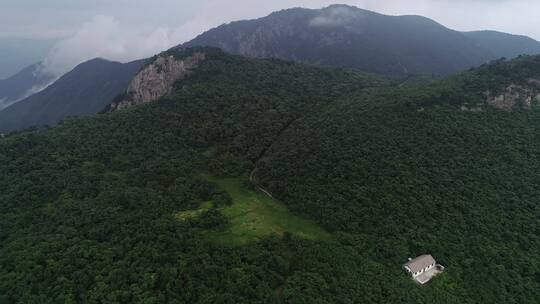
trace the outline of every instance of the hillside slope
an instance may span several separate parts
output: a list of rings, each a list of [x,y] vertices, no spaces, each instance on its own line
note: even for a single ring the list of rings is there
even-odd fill
[[[41,70],[40,64],[33,64],[10,77],[5,79],[0,79],[0,110],[1,110],[22,99],[42,89],[54,80],[54,76],[43,72]]]
[[[493,31],[474,31],[472,32],[463,32],[463,34],[473,40],[476,45],[492,53],[492,58],[496,59],[504,57],[509,58],[514,58],[520,55],[529,54],[540,54],[540,43],[533,39],[525,36],[515,35]]]
[[[395,87],[392,82],[340,69],[324,69],[276,60],[249,59],[225,54],[215,49],[204,48],[173,51],[160,55],[182,61],[200,52],[204,57],[186,78],[178,80],[165,97],[89,118],[70,119],[50,130],[12,134],[0,140],[0,209],[0,302],[235,303],[534,303],[540,296],[539,178],[540,166],[540,110],[537,99],[528,103],[526,96],[538,94],[540,57],[525,57],[509,62],[500,61],[428,86]],[[401,269],[406,259],[429,252],[448,269],[427,286],[417,286]],[[500,94],[514,104],[501,108],[489,101]],[[260,186],[276,199],[257,191]]]
[[[373,274],[374,286],[384,285],[385,303],[435,303],[534,302],[539,296],[539,257],[536,251],[539,245],[540,209],[536,197],[540,192],[539,175],[540,163],[535,155],[540,152],[540,87],[536,81],[540,75],[540,57],[523,57],[517,60],[489,65],[430,86],[414,87],[375,92],[345,99],[318,112],[311,112],[291,126],[257,163],[257,178],[260,184],[274,196],[288,203],[290,209],[309,215],[331,231],[344,231],[359,257],[357,262],[376,261],[394,267],[381,267],[378,274]],[[439,277],[426,289],[410,288],[413,293],[420,293],[409,298],[398,296],[396,279],[399,262],[424,253],[433,254],[447,269],[444,279]],[[312,269],[313,273],[296,275],[290,296],[291,302],[301,299],[294,294],[321,284],[312,277],[322,277],[324,282],[333,282],[327,270]],[[351,270],[340,272],[341,281],[327,288],[340,295],[350,293],[350,285],[361,277],[368,281],[368,277]],[[350,253],[343,255],[336,250],[329,254],[310,254],[311,258],[326,262],[335,259],[348,261],[338,264],[345,268],[351,262]],[[488,90],[514,104],[503,107],[491,102]]]
[[[323,9],[315,10],[297,8],[277,12],[263,18],[226,24],[204,33],[183,45],[184,47],[201,46],[215,46],[232,53],[261,58],[273,57],[315,64],[354,68],[362,71],[389,75],[422,74],[448,75],[507,55],[534,54],[540,53],[540,43],[529,38],[509,35],[495,35],[484,32],[463,33],[449,29],[429,19],[418,16],[388,16],[346,5],[334,5]]]
[[[63,76],[53,84],[44,90],[16,103],[0,112],[0,132],[8,132],[36,126],[54,125],[69,116],[78,116],[94,114],[102,110],[118,95],[125,91],[129,82],[145,61],[137,61],[125,64],[98,59],[94,59],[78,66],[73,70]]]
[[[2,68],[0,71],[0,80],[9,78],[33,63],[39,62],[43,60],[58,41],[56,40],[30,39],[10,37],[0,37],[0,65]]]

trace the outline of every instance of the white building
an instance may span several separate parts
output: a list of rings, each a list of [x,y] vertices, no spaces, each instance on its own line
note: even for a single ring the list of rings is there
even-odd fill
[[[403,264],[405,269],[412,278],[421,284],[424,284],[428,282],[436,275],[443,271],[444,267],[436,263],[435,259],[430,255],[422,255],[414,259],[410,259],[407,263]]]

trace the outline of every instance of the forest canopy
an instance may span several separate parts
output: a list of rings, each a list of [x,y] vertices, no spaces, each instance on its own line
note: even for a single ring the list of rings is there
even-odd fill
[[[248,59],[207,48],[210,55],[188,78],[177,83],[175,93],[157,102],[86,118],[67,120],[51,130],[29,130],[0,138],[0,303],[536,303],[540,296],[540,159],[540,112],[537,107],[503,110],[483,105],[480,112],[463,111],[463,103],[483,103],[485,90],[501,91],[515,82],[526,86],[528,77],[540,77],[539,57],[523,57],[513,61],[499,61],[432,84],[399,85],[401,81],[384,79],[341,69],[325,69],[275,60]],[[407,258],[429,253],[448,269],[425,287],[415,284],[401,269]]]

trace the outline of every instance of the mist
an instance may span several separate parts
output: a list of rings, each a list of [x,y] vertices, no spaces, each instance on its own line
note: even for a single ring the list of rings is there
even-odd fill
[[[121,0],[114,2],[85,2],[72,8],[67,13],[61,9],[57,9],[59,16],[68,13],[75,16],[79,13],[81,21],[67,19],[74,24],[69,28],[57,26],[45,26],[42,33],[38,28],[22,34],[48,36],[60,33],[65,36],[52,49],[43,61],[43,72],[59,76],[67,72],[84,61],[99,57],[115,61],[126,62],[150,56],[191,39],[205,31],[221,24],[237,20],[263,17],[274,11],[294,7],[319,8],[336,3],[335,1],[319,0],[278,0],[265,2],[249,0],[202,0],[197,2],[164,0],[155,1],[143,0],[126,1]],[[540,7],[540,2],[528,0],[507,1],[503,0],[407,0],[342,0],[338,2],[390,15],[414,14],[426,16],[451,28],[464,31],[489,29],[527,35],[536,38],[540,37],[540,18],[536,18]],[[347,12],[336,12],[332,15],[318,18],[312,21],[313,26],[336,25],[347,21]],[[9,27],[5,30],[12,34],[16,29]],[[7,13],[0,10],[0,18]],[[49,8],[51,15],[56,11]],[[59,3],[68,0],[54,0]]]
[[[60,75],[70,70],[77,65],[84,61],[95,58],[103,58],[114,61],[126,62],[150,56],[166,49],[172,45],[169,28],[163,27],[131,27],[122,24],[112,16],[96,16],[90,22],[83,24],[81,28],[73,35],[55,45],[46,57],[42,65],[43,72],[49,73],[55,75]]]
[[[314,18],[310,21],[310,25],[316,27],[330,27],[343,26],[350,25],[354,20],[358,18],[358,15],[354,13],[351,9],[343,6],[338,6],[340,7],[335,7],[329,10],[327,14],[319,16]]]
[[[152,22],[145,24],[143,17],[141,23],[135,24],[125,19],[121,20],[115,16],[103,15],[94,16],[90,21],[86,22],[72,34],[54,46],[43,61],[43,72],[59,76],[69,71],[82,62],[98,57],[113,61],[126,62],[148,57],[194,38],[199,34],[216,26],[236,20],[262,17],[274,11],[293,6],[312,7],[322,7],[332,2],[328,1],[301,1],[277,0],[270,3],[260,3],[256,1],[238,0],[234,2],[238,9],[231,10],[231,1],[209,0],[201,2],[195,12],[179,25],[170,25],[165,22],[159,26]],[[164,13],[169,12],[164,7]]]

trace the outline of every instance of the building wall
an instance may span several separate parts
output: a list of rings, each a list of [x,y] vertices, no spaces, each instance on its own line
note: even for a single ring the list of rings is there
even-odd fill
[[[416,277],[427,271],[431,269],[435,266],[435,263],[434,263],[423,269],[418,272],[414,273],[415,272],[411,272],[411,275],[414,277]]]

